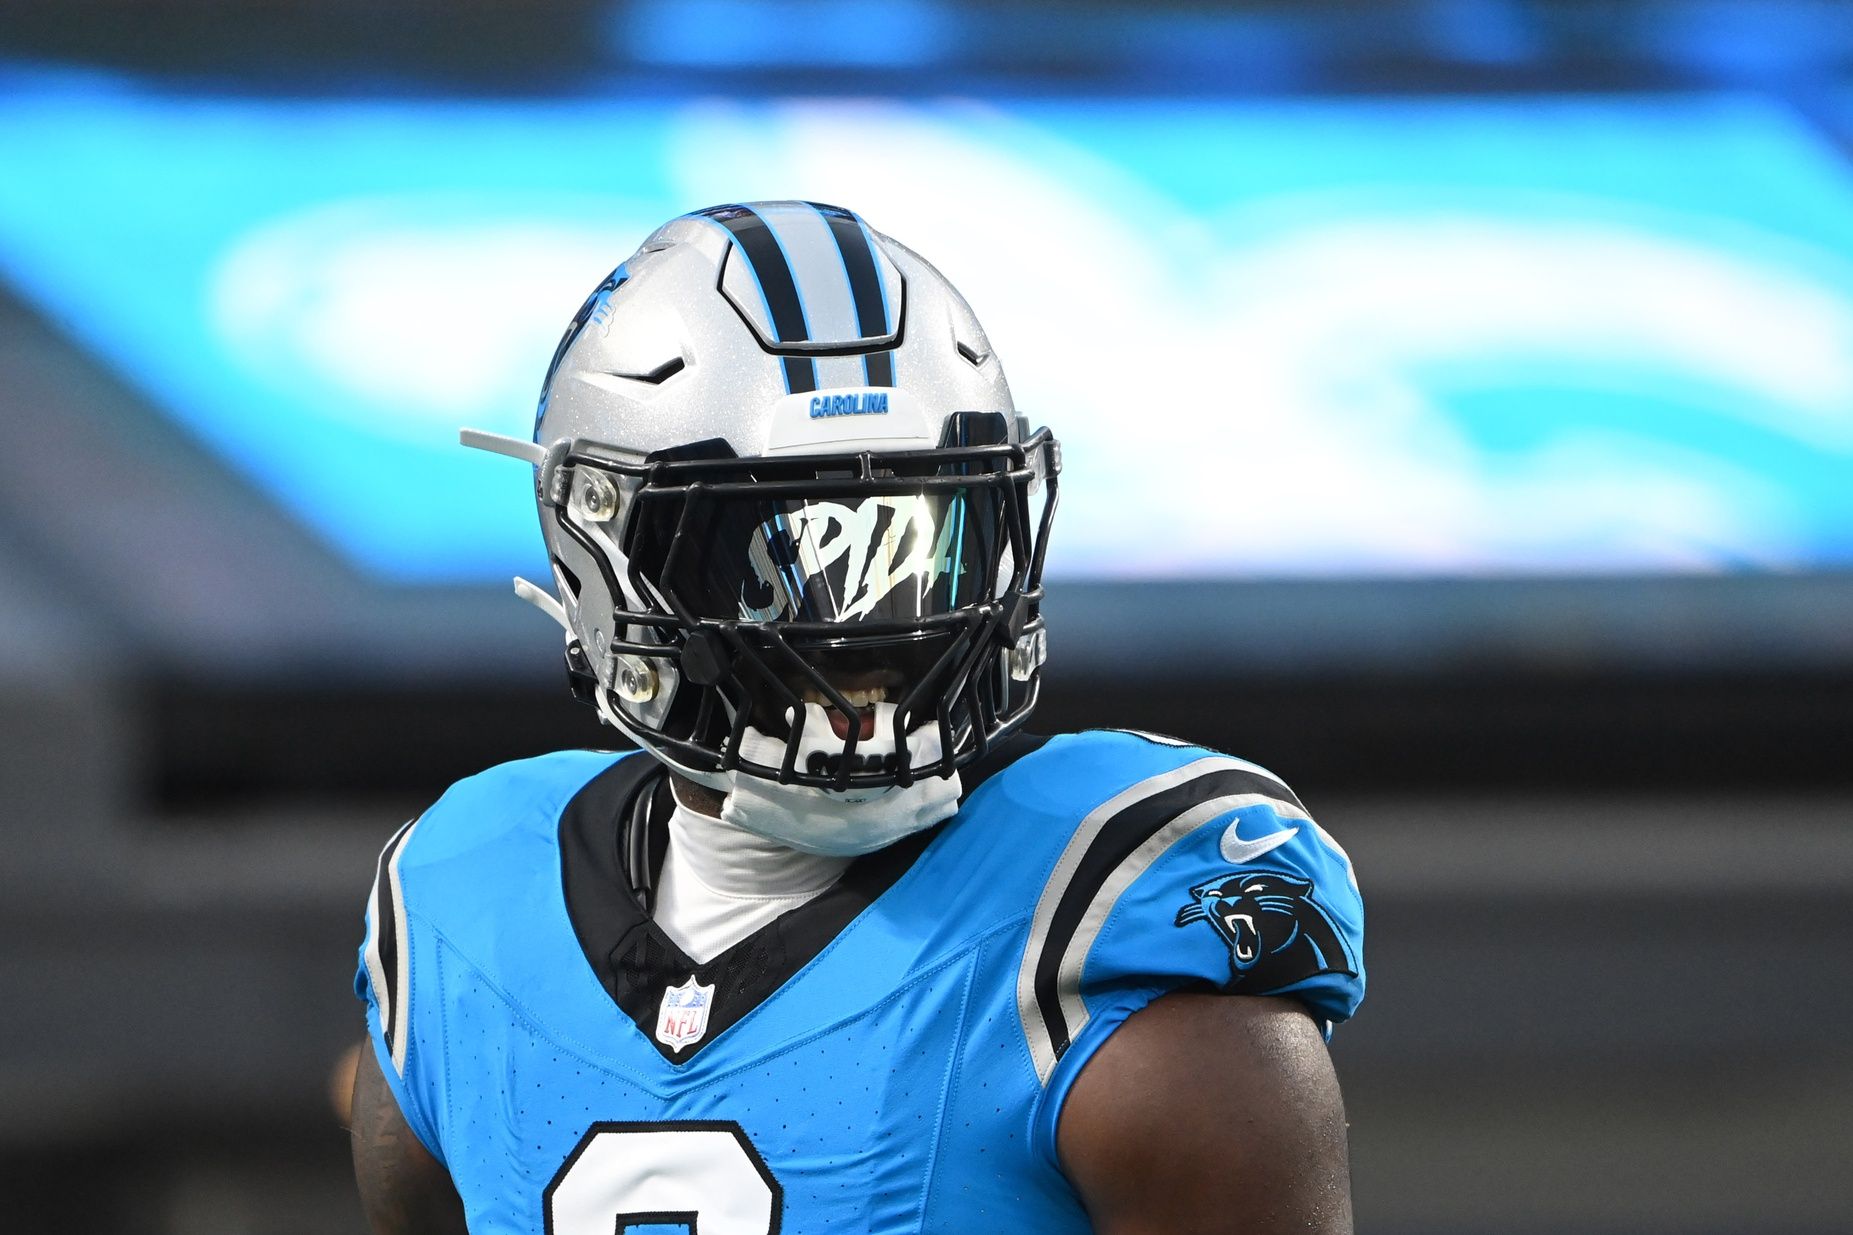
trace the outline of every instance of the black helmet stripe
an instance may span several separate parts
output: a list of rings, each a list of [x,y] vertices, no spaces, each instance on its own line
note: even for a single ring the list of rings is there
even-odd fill
[[[809,340],[808,326],[790,263],[771,228],[753,210],[738,204],[706,209],[698,213],[728,229],[746,259],[765,300],[772,329],[779,343],[801,343]],[[794,393],[816,390],[818,385],[815,362],[808,356],[782,356],[787,392]]]
[[[825,219],[841,254],[853,298],[859,332],[865,338],[881,337],[889,333],[887,303],[872,244],[860,219],[847,209],[817,203],[810,203]],[[864,354],[865,378],[869,386],[892,386],[894,382],[892,350]]]

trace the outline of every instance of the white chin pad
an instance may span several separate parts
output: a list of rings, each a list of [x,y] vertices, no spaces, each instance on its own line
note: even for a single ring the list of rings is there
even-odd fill
[[[912,785],[838,791],[786,784],[738,773],[723,806],[722,819],[746,830],[804,852],[844,856],[873,852],[952,815],[958,807],[959,783],[954,774],[917,779]],[[795,765],[801,772],[810,769],[812,756],[840,756],[843,744],[830,723],[830,712],[821,705],[806,702],[803,730]],[[856,756],[881,760],[894,753],[894,704],[874,704],[874,735],[858,743]],[[743,760],[773,767],[782,766],[787,742],[750,727],[743,736],[740,751]],[[939,761],[942,752],[937,726],[927,723],[905,735],[912,766],[919,767]]]

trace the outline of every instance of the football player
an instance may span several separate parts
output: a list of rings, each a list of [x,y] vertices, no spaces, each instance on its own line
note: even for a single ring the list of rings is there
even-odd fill
[[[1351,1229],[1343,1110],[1324,1040],[1363,996],[1362,907],[1347,856],[1279,779],[1259,766],[1167,737],[1120,731],[1028,736],[1046,645],[1040,580],[1061,465],[1056,440],[1017,414],[992,347],[964,300],[928,262],[840,207],[778,201],[706,209],[663,225],[585,301],[552,358],[532,442],[467,431],[464,440],[530,464],[553,580],[516,589],[562,625],[572,689],[640,751],[570,751],[500,766],[456,784],[381,853],[357,981],[370,1032],[353,1098],[354,1160],[375,1231],[539,1235],[985,1232],[1342,1232]]]

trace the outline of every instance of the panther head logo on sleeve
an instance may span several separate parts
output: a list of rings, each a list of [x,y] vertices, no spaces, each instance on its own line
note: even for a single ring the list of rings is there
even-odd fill
[[[1355,973],[1333,924],[1310,896],[1315,886],[1305,879],[1271,870],[1233,872],[1190,889],[1192,900],[1178,911],[1174,925],[1181,927],[1200,921],[1208,921],[1229,948],[1231,976],[1226,988],[1258,993],[1285,987],[1324,973]]]

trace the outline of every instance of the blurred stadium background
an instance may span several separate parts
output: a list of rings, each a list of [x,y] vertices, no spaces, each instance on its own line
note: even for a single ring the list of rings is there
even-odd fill
[[[606,739],[565,695],[553,628],[508,593],[540,555],[520,469],[455,448],[458,424],[522,433],[551,344],[584,294],[661,218],[720,200],[798,196],[845,203],[937,261],[978,307],[1024,407],[1067,442],[1068,480],[1052,570],[1053,661],[1040,729],[1114,723],[1184,734],[1260,760],[1285,774],[1356,856],[1371,913],[1372,996],[1333,1047],[1348,1095],[1360,1231],[1826,1235],[1853,1223],[1853,985],[1853,6],[1828,0],[1456,0],[1140,5],[817,0],[468,3],[13,2],[0,10],[0,1226],[9,1231],[229,1235],[359,1231],[328,1080],[361,1024],[348,988],[373,851],[455,776],[502,759]]]

